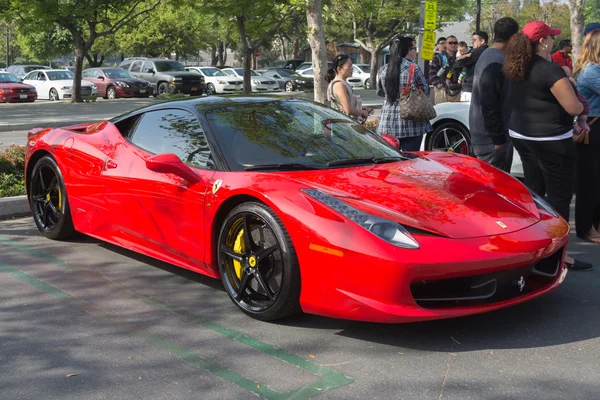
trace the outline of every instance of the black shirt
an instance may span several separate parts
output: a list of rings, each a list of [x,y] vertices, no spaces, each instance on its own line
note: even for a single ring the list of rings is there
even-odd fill
[[[471,52],[471,56],[456,61],[453,66],[454,69],[458,70],[457,72],[459,75],[463,67],[466,67],[467,72],[462,83],[462,90],[465,92],[472,92],[474,77],[474,73],[475,67],[481,55],[489,46],[485,45],[472,50]]]
[[[525,136],[540,137],[558,136],[566,133],[573,128],[573,117],[566,112],[549,89],[559,80],[566,77],[566,73],[560,66],[535,54],[531,68],[524,81],[518,82],[508,79],[509,87],[509,102],[511,106],[511,117],[509,123],[509,129]]]

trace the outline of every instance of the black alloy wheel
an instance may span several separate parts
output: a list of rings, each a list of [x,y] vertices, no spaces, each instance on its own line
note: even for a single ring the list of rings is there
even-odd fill
[[[42,235],[51,239],[64,239],[74,234],[74,230],[65,186],[61,172],[53,158],[49,156],[45,156],[36,163],[33,169],[29,184],[29,199],[35,223]]]
[[[470,133],[463,125],[457,122],[447,122],[435,127],[433,131],[428,139],[426,148],[427,150],[453,152],[468,155],[472,153],[470,141]]]
[[[221,228],[218,243],[218,261],[220,273],[225,289],[235,304],[251,317],[265,321],[283,318],[299,312],[300,280],[300,272],[294,248],[290,238],[281,221],[272,210],[261,203],[249,202],[239,205],[230,212]]]

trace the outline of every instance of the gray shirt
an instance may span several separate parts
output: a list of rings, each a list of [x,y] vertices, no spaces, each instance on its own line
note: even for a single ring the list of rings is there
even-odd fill
[[[494,144],[498,145],[506,142],[508,135],[508,124],[511,107],[506,100],[508,96],[508,87],[505,83],[505,78],[502,71],[504,56],[500,50],[493,48],[488,48],[480,56],[475,67],[472,93],[469,116],[469,126],[472,144],[479,145]]]

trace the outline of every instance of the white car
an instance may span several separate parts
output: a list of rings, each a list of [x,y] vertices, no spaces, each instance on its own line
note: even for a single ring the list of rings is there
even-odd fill
[[[353,64],[353,73],[352,77],[360,79],[365,89],[371,89],[370,79],[371,67],[369,64]]]
[[[363,83],[363,81],[359,78],[353,76],[346,79],[346,80],[353,89],[360,89],[364,88]],[[314,79],[314,72],[313,68],[306,68],[308,69],[299,70],[301,71],[297,70],[295,72],[304,77],[310,77]]]
[[[37,70],[29,72],[23,79],[23,83],[35,86],[38,94],[38,99],[48,99],[52,101],[67,98],[71,98],[74,74],[67,70],[56,70],[47,69],[45,70]],[[90,82],[81,80],[81,95],[85,98],[98,93],[96,85]]]
[[[280,90],[278,82],[270,78],[263,77],[257,72],[250,69],[251,79],[252,92],[275,92]],[[221,71],[230,76],[240,78],[243,80],[243,76],[244,72],[243,68],[226,68]]]
[[[450,151],[465,154],[472,154],[470,133],[469,128],[469,114],[470,102],[458,102],[454,103],[441,103],[434,106],[438,117],[430,121],[433,127],[433,131],[425,136],[421,150],[431,150]],[[511,169],[511,175],[520,178],[524,177],[522,162],[516,149],[513,155],[513,161]]]
[[[204,76],[206,87],[206,91],[207,95],[212,95],[216,93],[231,93],[243,90],[243,80],[237,77],[233,77],[216,68],[210,67],[186,67],[186,70],[192,72],[196,72]]]

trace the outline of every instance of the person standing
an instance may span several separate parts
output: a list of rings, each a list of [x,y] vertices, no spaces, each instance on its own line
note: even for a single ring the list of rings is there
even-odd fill
[[[579,91],[587,101],[589,105],[588,125],[590,129],[588,136],[588,143],[584,141],[576,144],[577,153],[576,170],[576,206],[575,211],[576,233],[578,237],[596,243],[600,243],[600,232],[598,231],[600,223],[600,94],[600,30],[592,30],[586,36],[576,61],[576,67],[573,73]]]
[[[466,74],[462,82],[462,89],[460,101],[470,101],[472,96],[472,90],[474,78],[474,73],[475,67],[480,56],[488,47],[488,34],[483,31],[473,32],[472,39],[473,49],[471,52],[469,57],[459,59],[455,62],[453,68],[459,75],[464,67],[466,70]]]
[[[522,160],[525,177],[525,184],[535,193],[540,196],[546,195],[551,206],[568,222],[575,177],[575,165],[576,151],[573,139],[573,119],[582,112],[583,108],[564,70],[556,64],[550,61],[550,53],[555,37],[561,33],[560,29],[551,28],[542,21],[534,21],[525,25],[521,32],[512,36],[506,48],[503,70],[509,86],[508,100],[511,107],[511,114],[508,127],[511,139]],[[593,268],[591,264],[565,256],[565,263],[569,269],[580,270]]]
[[[559,50],[552,54],[552,61],[562,67],[567,67],[571,74],[573,71],[573,65],[572,60],[570,54],[572,51],[572,45],[570,40],[561,40],[559,43]]]
[[[329,83],[327,91],[327,97],[330,102],[331,107],[357,120],[359,117],[365,120],[368,118],[370,111],[365,108],[361,107],[356,98],[351,87],[345,79],[352,76],[353,70],[352,62],[349,56],[345,54],[339,54],[334,59],[332,63],[332,68],[327,71],[326,79]]]
[[[421,89],[425,94],[429,95],[429,87],[423,73],[416,63],[417,49],[414,39],[407,37],[399,37],[394,39],[390,48],[389,62],[378,71],[377,94],[385,98],[377,131],[377,135],[390,134],[400,139],[400,144],[402,151],[418,151],[421,146],[423,135],[432,130],[431,122],[427,121],[406,120],[400,117],[400,97],[402,90],[408,83],[411,66],[414,66],[414,72],[413,81],[417,88]]]
[[[434,94],[435,104],[446,102],[456,102],[460,101],[461,86],[458,82],[460,72],[454,72],[453,67],[456,60],[456,56],[458,45],[458,39],[454,36],[449,36],[446,41],[445,51],[436,55],[430,64],[429,77],[429,83],[434,86]]]
[[[502,69],[504,61],[504,51],[509,40],[519,29],[518,23],[509,16],[498,20],[494,25],[493,42],[490,47],[482,52],[474,69],[471,101],[469,113],[469,124],[473,151],[475,156],[510,174],[513,155],[513,146],[508,133],[508,122],[510,118],[510,105],[507,99],[507,87]]]

